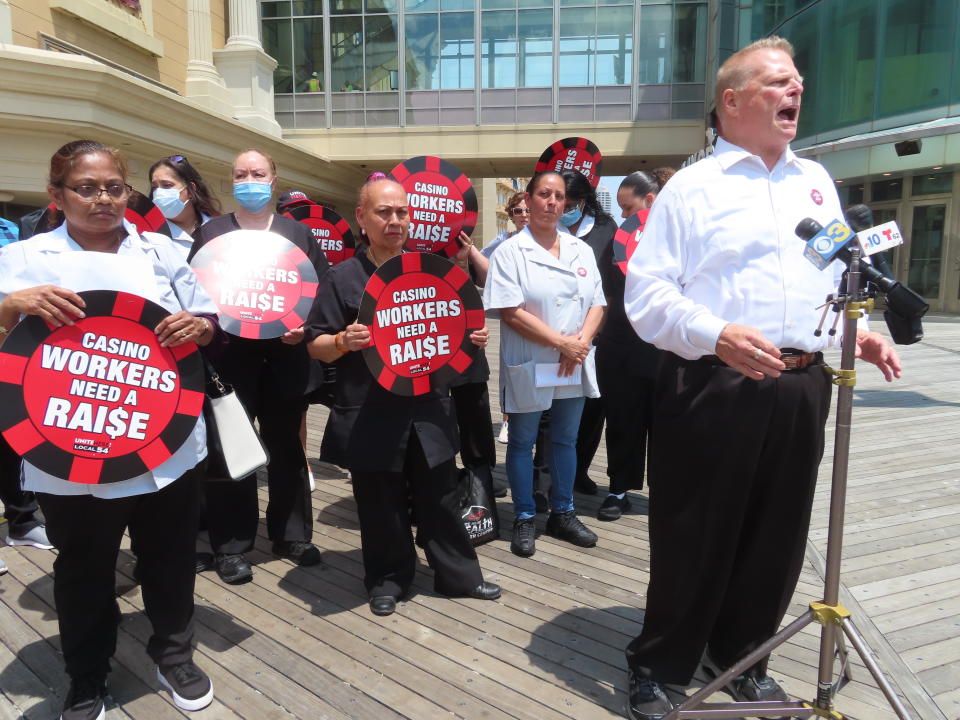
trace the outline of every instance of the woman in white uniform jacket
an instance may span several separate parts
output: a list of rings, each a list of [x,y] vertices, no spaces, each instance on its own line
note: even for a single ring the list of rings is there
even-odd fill
[[[498,311],[501,319],[500,363],[504,391],[503,410],[511,416],[506,464],[515,510],[512,550],[523,557],[534,554],[534,516],[532,449],[542,411],[551,410],[549,464],[551,472],[550,514],[546,527],[546,533],[587,548],[596,544],[597,537],[577,519],[573,505],[573,486],[576,464],[576,439],[584,397],[598,397],[591,345],[603,317],[605,300],[593,251],[584,242],[557,230],[557,222],[565,207],[565,185],[561,175],[549,171],[535,176],[528,186],[526,203],[531,212],[529,226],[503,243],[491,257],[484,298],[487,311]]]
[[[54,593],[65,665],[71,684],[61,718],[93,720],[104,717],[105,683],[116,644],[119,610],[115,596],[115,566],[124,531],[129,527],[133,551],[137,555],[144,607],[154,629],[146,650],[157,666],[158,682],[170,691],[177,706],[192,711],[210,704],[214,692],[209,678],[192,663],[194,560],[199,495],[197,466],[206,456],[204,422],[199,417],[192,433],[175,453],[152,471],[128,480],[102,485],[82,485],[53,477],[27,462],[23,462],[24,489],[36,491],[51,541],[59,551],[54,567]],[[89,252],[97,253],[98,272],[115,263],[113,273],[171,312],[155,328],[160,344],[171,347],[191,342],[206,346],[218,331],[215,307],[168,238],[157,235],[141,236],[122,220],[131,188],[126,183],[126,162],[117,150],[92,141],[74,141],[64,146],[51,158],[49,192],[65,220],[58,228],[0,250],[0,344],[23,315],[35,315],[57,328],[83,316],[84,300],[71,289],[100,284],[80,273]],[[72,263],[63,254],[77,256]]]

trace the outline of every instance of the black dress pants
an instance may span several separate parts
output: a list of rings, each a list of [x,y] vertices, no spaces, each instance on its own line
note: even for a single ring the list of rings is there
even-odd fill
[[[36,516],[38,505],[34,493],[22,490],[20,483],[20,473],[21,459],[2,436],[0,436],[0,501],[4,506],[4,515],[9,525],[9,535],[14,536],[21,536],[40,524]]]
[[[490,476],[496,463],[496,453],[493,433],[487,382],[472,382],[450,388],[450,394],[454,403],[460,439],[460,454],[463,465],[481,477]],[[495,484],[502,485],[504,490],[507,486],[505,479],[495,480]]]
[[[201,472],[194,468],[160,491],[123,498],[101,499],[88,495],[37,494],[45,517],[48,536],[59,552],[54,564],[54,594],[66,671],[72,679],[88,675],[105,678],[110,668],[109,660],[115,652],[120,611],[116,599],[115,567],[123,533],[129,527],[133,552],[137,555],[145,611],[154,629],[147,646],[148,655],[159,665],[171,665],[189,661],[192,657],[195,568],[195,546],[198,516],[198,483]]]
[[[577,465],[575,479],[580,480],[586,478],[602,437],[605,417],[603,398],[585,398],[583,410],[581,417],[576,444]]]
[[[405,596],[414,580],[417,560],[411,529],[409,506],[411,499],[418,526],[420,543],[434,572],[434,587],[437,592],[448,595],[466,594],[483,581],[478,559],[464,529],[459,506],[460,493],[453,458],[432,468],[428,466],[416,432],[410,431],[403,472],[368,472],[352,471],[352,483],[360,524],[365,586],[370,597],[387,595],[399,598]]]
[[[247,375],[232,374],[226,378],[233,386],[249,415],[259,421],[259,432],[269,455],[269,463],[267,467],[268,503],[266,514],[268,537],[272,541],[312,541],[312,511],[305,453],[299,439],[300,420],[307,407],[306,398],[285,394],[276,387],[271,375],[259,367],[250,367]],[[232,554],[243,553],[252,550],[256,538],[259,516],[256,473],[237,481],[209,481],[205,483],[206,521],[212,547],[215,553]]]
[[[655,381],[631,344],[603,343],[597,346],[596,357],[597,376],[603,407],[603,416],[606,420],[607,472],[610,479],[609,492],[616,494],[643,489],[648,435],[652,419]]]
[[[627,648],[627,662],[636,671],[661,682],[687,685],[706,647],[719,665],[727,668],[776,633],[795,588],[803,560],[818,466],[822,456],[831,385],[821,364],[755,382],[724,366],[701,361],[688,362],[668,353],[660,370],[651,439],[650,466],[650,524],[651,570],[643,632]],[[766,658],[750,670],[758,675],[766,672]]]

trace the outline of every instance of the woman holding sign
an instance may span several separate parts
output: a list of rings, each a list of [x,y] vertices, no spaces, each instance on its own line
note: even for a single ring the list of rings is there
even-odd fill
[[[549,463],[551,473],[550,512],[545,532],[579,546],[593,547],[598,537],[580,522],[573,507],[573,486],[576,468],[576,438],[585,396],[597,397],[591,345],[603,318],[605,302],[594,254],[587,244],[556,228],[566,204],[566,188],[562,175],[548,170],[535,176],[527,186],[527,205],[531,212],[528,227],[503,243],[491,257],[484,296],[486,309],[501,311],[501,372],[504,376],[504,410],[511,417],[506,462],[515,512],[511,550],[522,557],[535,552],[535,541],[532,450],[542,412],[551,410]]]
[[[312,544],[312,510],[306,460],[299,433],[312,378],[311,361],[303,341],[303,326],[275,337],[261,339],[231,335],[226,351],[215,363],[223,379],[233,386],[248,413],[259,421],[260,434],[270,458],[267,473],[268,484],[267,529],[274,554],[304,567],[321,563],[320,551]],[[305,254],[321,281],[328,268],[327,260],[306,226],[293,219],[275,214],[272,199],[277,183],[276,165],[266,153],[252,149],[238,154],[233,163],[234,198],[240,206],[236,212],[220,216],[203,225],[189,256],[191,260],[210,240],[239,229],[262,231],[282,236]],[[244,554],[253,549],[260,514],[255,473],[238,481],[209,479],[204,485],[206,493],[206,518],[217,573],[225,583],[240,584],[252,580],[252,569]]]
[[[311,312],[307,328],[311,356],[336,365],[338,380],[335,400],[323,439],[322,454],[331,462],[350,469],[360,524],[365,581],[373,614],[388,615],[395,611],[396,601],[408,593],[414,579],[417,557],[411,533],[409,510],[411,492],[422,545],[435,575],[435,591],[446,595],[493,599],[500,596],[500,587],[484,581],[477,556],[467,536],[460,513],[454,458],[458,449],[456,421],[447,391],[435,389],[420,395],[402,396],[388,391],[375,380],[360,351],[372,341],[369,328],[356,322],[365,288],[381,264],[403,252],[409,226],[408,198],[401,184],[377,174],[361,188],[356,215],[365,243],[353,257],[332,268]],[[487,328],[472,333],[469,338],[478,347],[486,346]]]
[[[148,472],[129,479],[99,484],[87,476],[82,483],[55,477],[24,460],[24,489],[35,491],[47,522],[48,535],[60,553],[54,563],[54,591],[64,660],[71,684],[61,719],[104,718],[105,685],[116,643],[119,611],[115,596],[116,559],[125,530],[129,527],[133,551],[137,556],[145,610],[154,630],[146,650],[157,665],[158,680],[172,695],[177,706],[192,711],[210,704],[213,694],[211,680],[192,662],[194,554],[198,517],[198,464],[206,457],[205,424],[199,416],[186,440],[168,458]],[[59,286],[64,275],[73,272],[94,276],[101,265],[138,274],[141,293],[170,312],[154,329],[160,347],[190,349],[190,344],[207,345],[218,331],[214,306],[167,237],[132,232],[122,223],[131,187],[127,184],[126,162],[117,150],[86,140],[63,145],[51,159],[48,192],[65,221],[54,230],[6,248],[0,255],[0,347],[22,316],[37,316],[56,329],[85,317],[86,302],[73,290]],[[69,428],[84,427],[80,409],[105,406],[81,399],[106,397],[113,391],[146,395],[145,380],[155,366],[140,364],[137,377],[129,373],[114,381],[114,373],[89,373],[101,382],[73,381],[69,402],[77,406]],[[82,355],[117,370],[134,367],[134,362],[109,357],[128,339],[108,336],[109,322],[100,336],[85,330]],[[135,356],[143,361],[149,353],[161,354],[157,346],[138,345]],[[106,429],[102,446],[107,450],[120,436]],[[144,415],[151,408],[131,400],[138,411],[127,416]],[[92,289],[111,281],[103,277],[91,281]],[[77,371],[71,358],[69,373]]]

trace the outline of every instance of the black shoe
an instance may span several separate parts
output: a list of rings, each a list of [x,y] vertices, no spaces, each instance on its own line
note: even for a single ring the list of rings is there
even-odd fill
[[[667,697],[661,685],[655,681],[628,669],[628,692],[627,711],[628,717],[634,720],[662,720],[674,707],[672,703]]]
[[[105,706],[104,701],[106,694],[105,678],[96,676],[84,676],[72,680],[64,705],[63,711],[60,716],[61,720],[103,720],[105,716]]]
[[[175,705],[183,710],[194,711],[207,707],[212,701],[214,693],[211,680],[204,672],[191,661],[169,666],[157,666],[157,678],[161,685],[170,692]]]
[[[213,569],[215,565],[213,554],[206,552],[197,552],[195,558],[195,572],[198,574]]]
[[[527,519],[515,519],[513,526],[513,536],[511,544],[511,551],[515,554],[522,557],[531,557],[535,552],[535,540],[536,530],[533,518]]]
[[[575,480],[574,486],[574,490],[582,494],[589,495],[596,495],[598,491],[598,487],[596,483],[586,475],[583,475]]]
[[[616,495],[610,494],[605,499],[599,508],[597,514],[598,519],[604,521],[613,521],[619,519],[624,512],[628,512],[631,508],[631,503],[626,495],[622,498],[618,498]]]
[[[493,600],[501,597],[501,589],[499,585],[489,582],[484,581],[474,588],[468,593],[468,597],[476,599],[487,600]]]
[[[216,554],[214,560],[217,573],[221,580],[228,584],[242,584],[252,580],[252,569],[249,563],[242,554]]]
[[[393,614],[396,608],[396,598],[388,595],[370,597],[369,606],[372,613],[379,616],[387,616]]]
[[[274,555],[290,560],[300,566],[313,566],[321,564],[321,554],[318,548],[311,543],[304,541],[282,541],[273,543],[272,551]]]
[[[547,496],[542,491],[535,491],[534,494],[535,510],[537,514],[543,514],[547,512],[549,508]]]
[[[590,530],[586,528],[573,511],[563,513],[551,513],[546,524],[546,534],[564,540],[581,547],[592,547],[596,545],[598,536]]]
[[[775,680],[767,675],[756,675],[744,674],[736,677],[728,683],[724,689],[728,692],[735,701],[742,702],[785,702],[789,700],[785,692]],[[724,670],[706,652],[702,664],[705,674],[712,678],[718,677]]]

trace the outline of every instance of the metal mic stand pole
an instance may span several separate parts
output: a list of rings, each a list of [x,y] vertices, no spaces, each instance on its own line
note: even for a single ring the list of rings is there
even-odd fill
[[[834,657],[838,641],[837,630],[841,629],[848,638],[900,720],[915,720],[886,678],[868,646],[850,618],[850,612],[839,603],[840,571],[850,443],[853,391],[856,381],[855,361],[857,322],[868,305],[864,291],[860,289],[860,248],[852,247],[845,295],[839,297],[833,302],[843,303],[843,338],[840,370],[827,369],[835,376],[833,383],[839,386],[837,403],[836,424],[823,601],[811,603],[809,610],[666,715],[664,720],[703,718],[737,718],[745,716],[808,718],[814,716],[831,720],[843,720],[844,716],[833,708],[833,698],[838,687],[833,680]],[[707,698],[813,622],[822,625],[816,699],[811,703],[793,701],[714,703],[704,703]]]

